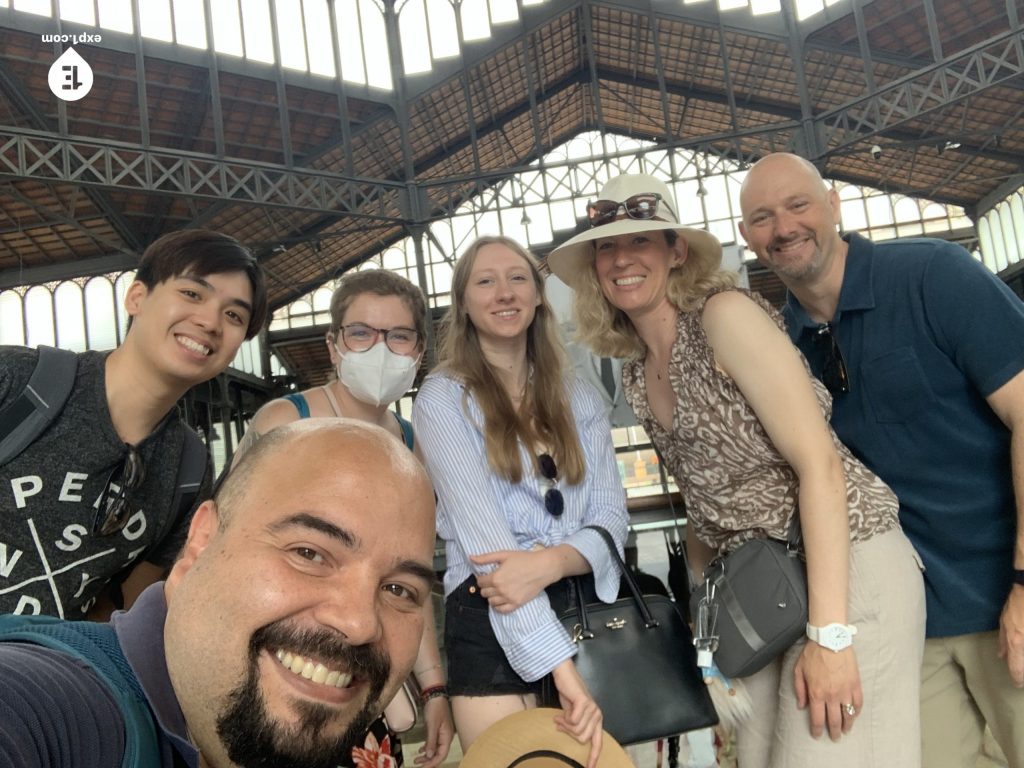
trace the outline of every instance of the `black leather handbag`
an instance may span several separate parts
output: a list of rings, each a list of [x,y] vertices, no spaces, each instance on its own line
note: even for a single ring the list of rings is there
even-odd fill
[[[563,580],[571,594],[569,606],[558,616],[578,649],[575,659],[576,668],[603,713],[603,728],[621,744],[633,744],[657,739],[718,724],[718,718],[696,662],[692,633],[673,601],[662,595],[643,595],[632,574],[624,564],[609,533],[598,526],[587,526],[601,534],[619,568],[629,596],[610,604],[584,599],[586,590],[580,577]],[[549,675],[545,682],[545,702],[558,707],[557,692]]]
[[[800,530],[798,514],[793,516],[786,542],[770,539],[755,539],[747,541],[727,555],[715,559],[705,568],[705,583],[691,594],[690,610],[699,633],[702,625],[698,615],[702,601],[708,606],[705,610],[713,617],[709,631],[712,639],[717,638],[712,646],[714,663],[725,676],[739,678],[754,674],[795,643],[805,632],[808,615],[806,567],[800,556]]]

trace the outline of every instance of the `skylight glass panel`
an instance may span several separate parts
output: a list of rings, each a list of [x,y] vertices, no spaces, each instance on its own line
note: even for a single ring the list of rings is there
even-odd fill
[[[339,42],[342,76],[345,81],[363,84],[367,82],[364,62],[362,52],[362,38],[359,27],[356,21],[358,17],[358,0],[339,0],[336,4],[336,16],[337,26],[336,33]]]
[[[430,34],[431,48],[434,59],[439,59],[457,56],[459,52],[456,23],[454,10],[449,0],[426,0],[427,15]]]
[[[138,4],[139,12],[141,33],[144,37],[172,42],[173,38],[171,20],[171,11],[168,0],[149,0]]]
[[[366,64],[366,79],[368,85],[383,89],[391,90],[393,85],[390,62],[388,54],[389,49],[383,12],[372,0],[359,0],[363,48]]]
[[[706,2],[708,2],[711,0],[684,0],[684,4],[687,5],[694,5]]]
[[[492,25],[513,22],[518,20],[518,9],[515,0],[489,0]]]
[[[489,13],[487,0],[464,0],[460,9],[462,20],[462,27],[463,37],[466,41],[487,39],[491,36]]]
[[[176,40],[181,44],[192,47],[205,49],[207,45],[205,15],[203,4],[203,0],[173,0],[173,5]]]
[[[244,36],[245,54],[247,58],[268,63],[274,63],[273,45],[271,36],[270,13],[267,0],[241,0],[243,32]]]
[[[237,0],[210,0],[210,6],[214,36],[214,49],[218,52],[238,56],[243,56],[241,21],[239,15],[239,8]]]
[[[534,6],[543,4],[547,0],[523,0],[522,5],[525,7]]]
[[[0,7],[4,8],[8,8],[9,6],[9,0],[0,0]]]
[[[305,27],[307,39],[307,50],[309,58],[309,70],[313,73],[330,77],[336,76],[328,6],[321,0],[304,0]]]
[[[802,21],[822,11],[824,7],[822,0],[795,0],[795,4],[797,13],[797,19]]]
[[[22,11],[48,17],[51,17],[51,5],[50,0],[14,0],[13,10]]]
[[[95,25],[95,19],[94,6],[92,0],[60,0],[59,7],[59,14],[61,19],[88,25]]]
[[[275,4],[279,47],[282,67],[303,71],[307,70],[307,64],[302,19],[302,7],[301,0],[276,0]]]
[[[134,31],[131,0],[98,0],[100,25],[103,28],[130,34]]]
[[[781,5],[779,0],[750,0],[751,8],[752,13],[756,15],[781,12]]]
[[[426,11],[423,0],[409,0],[401,10],[399,18],[399,28],[404,70],[407,75],[429,72],[431,68],[431,54],[429,45],[424,45],[423,30],[426,29],[427,19]]]

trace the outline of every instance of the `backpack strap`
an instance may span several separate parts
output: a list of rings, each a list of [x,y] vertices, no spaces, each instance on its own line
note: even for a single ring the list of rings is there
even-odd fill
[[[38,360],[27,384],[20,394],[0,411],[0,467],[15,458],[47,429],[60,413],[75,384],[78,358],[74,352],[40,345]]]
[[[0,641],[27,643],[46,647],[82,661],[88,665],[113,696],[124,719],[125,747],[121,768],[161,765],[161,753],[155,723],[155,717],[150,710],[144,693],[121,649],[111,625],[86,622],[67,622],[53,617],[0,615]]]
[[[183,442],[172,502],[168,514],[162,524],[158,535],[140,560],[146,560],[150,553],[163,542],[178,520],[185,519],[192,508],[200,491],[207,470],[208,458],[208,451],[204,443],[194,430],[183,424]]]

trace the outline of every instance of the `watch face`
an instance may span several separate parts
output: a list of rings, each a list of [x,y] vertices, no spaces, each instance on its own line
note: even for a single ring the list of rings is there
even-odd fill
[[[822,644],[831,650],[838,651],[848,647],[852,641],[851,635],[846,627],[841,625],[833,625],[826,628],[824,632],[825,638]]]

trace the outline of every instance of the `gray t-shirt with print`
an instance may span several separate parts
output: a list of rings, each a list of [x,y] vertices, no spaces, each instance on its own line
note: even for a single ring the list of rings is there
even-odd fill
[[[109,478],[125,457],[127,448],[114,430],[105,395],[105,352],[80,353],[75,385],[61,413],[49,428],[18,456],[0,468],[0,613],[54,615],[79,620],[112,577],[142,560],[161,566],[170,565],[184,542],[190,515],[172,521],[177,512],[172,506],[185,429],[176,409],[172,410],[149,436],[136,446],[142,459],[145,475],[141,485],[129,495],[133,512],[122,530],[106,536],[93,532],[99,500]],[[20,395],[34,368],[39,354],[31,348],[0,346],[0,408]],[[209,496],[209,470],[198,499]]]

